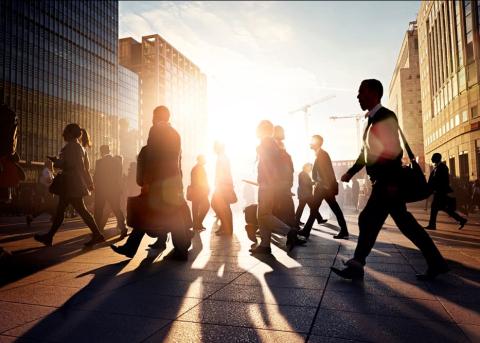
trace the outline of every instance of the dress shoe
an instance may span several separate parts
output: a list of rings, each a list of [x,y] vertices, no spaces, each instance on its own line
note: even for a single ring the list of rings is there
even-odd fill
[[[255,243],[257,242],[256,234],[257,230],[257,226],[256,225],[248,224],[244,226],[247,233],[247,238],[248,236],[249,240]]]
[[[106,241],[104,236],[100,234],[96,234],[98,235],[93,235],[91,239],[84,244],[85,247],[91,247],[95,245],[95,244],[102,243]]]
[[[424,228],[426,230],[436,230],[436,227],[435,226],[431,226],[429,225]]]
[[[348,232],[344,233],[346,232],[341,232],[338,234],[333,236],[334,239],[349,239],[349,234]]]
[[[459,230],[463,229],[463,228],[466,224],[468,220],[465,218],[461,220],[459,224],[460,224],[459,229]]]
[[[153,243],[148,245],[149,248],[153,249],[162,250],[162,251],[166,249],[166,243],[163,239],[157,238],[157,240]]]
[[[52,246],[52,242],[53,238],[47,233],[48,234],[36,234],[34,235],[34,239],[39,242],[44,244],[46,246],[50,247]]]
[[[299,230],[297,233],[297,235],[303,237],[307,240],[308,240],[310,233],[302,229],[303,230]]]
[[[198,227],[193,228],[193,230],[197,232],[201,232],[206,230],[206,228],[202,226]]]
[[[303,238],[299,238],[297,234],[298,234],[298,231],[294,229],[292,229],[288,232],[287,236],[287,240],[286,243],[287,251],[292,251],[295,246],[300,245],[304,245],[306,242],[307,241]]]
[[[329,220],[325,219],[320,220],[316,221],[319,223],[317,224],[323,224],[327,222]]]
[[[416,278],[421,281],[431,281],[435,279],[438,275],[446,273],[450,270],[448,266],[446,264],[440,267],[428,268],[426,272],[423,274],[416,274]]]
[[[341,277],[345,279],[352,280],[363,280],[364,276],[364,270],[363,265],[356,261],[352,259],[344,263],[347,267],[343,269],[339,269],[335,267],[331,267],[332,272],[333,272]]]
[[[297,224],[299,225],[303,225],[301,226],[305,225],[305,223],[301,221]]]
[[[113,244],[109,246],[113,251],[121,255],[123,255],[129,258],[133,258],[135,254],[131,252],[128,251],[125,247],[126,246],[117,246]]]
[[[250,249],[251,254],[256,254],[271,255],[271,249],[272,248],[268,247],[261,246],[260,245],[254,248]]]

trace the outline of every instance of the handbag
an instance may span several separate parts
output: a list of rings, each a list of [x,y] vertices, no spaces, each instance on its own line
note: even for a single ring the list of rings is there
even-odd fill
[[[404,200],[408,203],[420,201],[429,198],[430,192],[426,178],[420,166],[417,162],[413,153],[399,125],[398,129],[411,164],[402,167],[401,178],[401,190]]]
[[[50,194],[51,193],[56,195],[60,195],[64,193],[65,185],[65,177],[62,173],[58,173],[53,179],[52,183],[49,187]]]

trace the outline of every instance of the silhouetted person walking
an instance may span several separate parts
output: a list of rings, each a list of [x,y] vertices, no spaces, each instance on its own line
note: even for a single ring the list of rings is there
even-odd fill
[[[209,193],[209,189],[208,180],[205,168],[205,158],[202,154],[197,157],[197,164],[192,168],[191,173],[190,195],[192,206],[193,229],[196,231],[203,231],[207,229],[203,225],[203,221],[207,215],[210,205],[208,197]]]
[[[104,215],[104,209],[106,204],[108,203],[117,220],[117,226],[120,230],[121,238],[126,237],[127,233],[125,218],[120,206],[120,202],[122,179],[122,167],[121,162],[110,154],[110,150],[108,145],[101,145],[100,150],[101,158],[96,161],[95,171],[93,179],[95,186],[95,219],[101,231],[103,230],[106,224],[106,219]]]
[[[276,199],[273,212],[275,216],[291,227],[296,227],[295,211],[295,207],[292,196],[292,192],[294,169],[292,159],[286,150],[284,143],[285,136],[283,127],[277,125],[274,128],[274,139],[280,149],[280,161],[281,163],[279,171],[280,176],[278,186],[277,184],[275,197]]]
[[[260,144],[257,148],[258,170],[257,181],[259,186],[258,193],[258,206],[257,215],[261,238],[261,242],[259,246],[251,249],[252,254],[271,254],[271,249],[270,245],[272,232],[288,236],[286,244],[289,251],[296,245],[305,244],[305,240],[298,238],[296,229],[286,224],[273,214],[275,206],[275,195],[278,193],[276,188],[281,181],[281,174],[280,170],[283,163],[280,149],[273,138],[274,130],[273,124],[269,121],[265,120],[260,122],[257,128],[257,136],[260,140]]]
[[[69,204],[71,204],[93,233],[92,238],[84,245],[91,246],[97,243],[104,242],[105,238],[101,234],[93,217],[87,210],[83,201],[83,197],[89,194],[94,188],[91,176],[86,168],[88,158],[83,147],[80,145],[79,140],[81,136],[81,128],[76,124],[72,123],[67,125],[63,132],[63,137],[66,143],[60,153],[59,157],[51,157],[55,168],[61,169],[61,176],[57,175],[56,178],[60,177],[58,184],[57,192],[59,196],[59,200],[56,213],[50,231],[45,234],[37,234],[33,237],[38,241],[48,246],[52,246],[52,241],[55,234],[63,222],[65,210]],[[56,183],[54,179],[52,186]]]
[[[217,235],[226,235],[231,236],[233,233],[233,217],[230,205],[236,202],[237,198],[234,189],[230,166],[230,163],[225,153],[224,145],[218,142],[216,142],[214,146],[214,151],[217,156],[215,180],[215,190],[213,196],[212,194],[211,206],[220,222],[220,227],[216,232]]]
[[[462,217],[457,213],[452,205],[455,200],[447,195],[453,191],[450,187],[449,182],[449,170],[445,163],[441,161],[442,157],[440,153],[433,153],[431,160],[434,165],[434,168],[431,173],[428,182],[430,190],[433,194],[433,198],[431,206],[429,225],[424,229],[432,230],[436,230],[436,221],[437,215],[440,210],[446,212],[451,217],[455,219],[460,225],[459,229],[462,229],[467,222],[467,219]]]
[[[431,280],[440,274],[448,271],[448,266],[428,234],[407,209],[401,188],[402,158],[403,154],[399,138],[399,127],[395,113],[383,107],[380,102],[383,92],[382,84],[378,80],[371,79],[362,81],[357,98],[363,111],[367,110],[368,123],[363,136],[364,145],[356,162],[341,178],[342,182],[347,182],[365,166],[372,183],[372,189],[371,194],[365,207],[359,216],[359,235],[354,257],[345,263],[347,267],[342,270],[332,267],[332,271],[346,279],[362,279],[364,274],[363,269],[367,258],[388,215],[390,215],[402,233],[420,249],[426,259],[428,266],[426,273],[417,275],[420,280]]]
[[[301,219],[305,206],[308,204],[311,213],[314,207],[313,196],[313,187],[314,183],[309,174],[312,172],[312,163],[306,163],[302,169],[298,176],[298,184],[297,195],[299,200],[299,204],[296,211],[296,223],[297,227],[302,224]],[[318,224],[322,224],[328,221],[323,219],[318,209],[315,214]]]
[[[173,253],[170,257],[180,260],[187,260],[190,241],[187,232],[191,226],[191,222],[185,218],[185,207],[190,217],[189,210],[183,195],[181,163],[181,140],[179,134],[169,123],[170,113],[167,107],[161,106],[154,109],[153,118],[153,125],[150,130],[147,145],[142,148],[138,156],[137,165],[137,183],[141,188],[141,199],[145,209],[155,222],[155,227],[134,227],[127,240],[123,246],[110,245],[115,252],[131,258],[135,255],[146,231],[153,232],[159,237],[156,244],[165,246],[167,232],[171,232],[174,249]]]
[[[315,182],[315,188],[313,198],[313,206],[308,219],[303,229],[298,234],[308,238],[314,222],[317,217],[316,214],[318,211],[322,201],[325,200],[335,215],[341,231],[333,237],[336,239],[347,239],[349,235],[346,222],[343,215],[342,211],[335,198],[338,193],[338,183],[335,176],[332,163],[328,153],[322,149],[323,143],[323,138],[317,134],[312,137],[311,149],[315,151],[316,157],[312,172],[313,179]]]

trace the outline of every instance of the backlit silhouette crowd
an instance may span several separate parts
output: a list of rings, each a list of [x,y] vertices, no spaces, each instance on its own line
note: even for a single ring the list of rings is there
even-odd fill
[[[217,156],[214,187],[211,198],[204,157],[199,155],[190,175],[192,180],[184,192],[181,164],[181,136],[170,124],[170,112],[166,106],[158,106],[153,113],[153,120],[146,145],[140,150],[136,164],[131,164],[125,181],[122,174],[122,159],[112,155],[107,144],[100,147],[101,158],[95,162],[93,178],[90,174],[90,163],[86,150],[91,146],[87,131],[75,123],[68,124],[63,131],[65,144],[58,156],[49,156],[39,179],[38,202],[42,206],[26,217],[29,225],[40,214],[46,212],[52,214],[52,223],[49,232],[35,235],[35,239],[47,246],[51,246],[55,235],[64,220],[65,213],[71,205],[92,232],[91,239],[84,244],[89,247],[105,242],[104,229],[107,218],[104,211],[107,204],[115,215],[120,236],[127,239],[120,245],[110,245],[114,252],[132,258],[136,253],[145,234],[157,239],[152,248],[165,249],[169,233],[174,247],[169,257],[182,261],[187,260],[191,240],[195,234],[205,230],[204,220],[211,206],[216,216],[216,235],[230,237],[235,229],[231,207],[237,200],[229,160],[221,143],[215,143],[214,151]],[[254,243],[249,251],[254,255],[271,255],[272,234],[284,236],[286,249],[289,252],[311,239],[313,225],[326,223],[319,210],[324,200],[337,219],[339,230],[333,239],[349,239],[349,233],[343,211],[336,198],[341,186],[336,179],[330,156],[323,148],[323,136],[312,135],[310,146],[314,153],[313,163],[306,163],[299,174],[297,194],[299,202],[296,210],[293,199],[294,169],[292,159],[284,144],[285,134],[283,128],[263,119],[256,128],[258,143],[256,150],[257,180],[251,183],[256,187],[258,202],[245,208],[246,231],[249,238]],[[402,185],[402,158],[404,154],[399,136],[399,125],[395,113],[380,105],[384,87],[378,80],[368,79],[361,82],[357,98],[368,122],[363,135],[363,146],[356,162],[341,178],[341,182],[355,181],[352,190],[358,200],[359,185],[354,176],[365,167],[371,183],[370,195],[358,219],[359,233],[357,245],[353,256],[342,269],[332,267],[333,272],[346,279],[362,279],[367,258],[387,217],[391,216],[401,232],[422,252],[428,266],[425,273],[416,276],[421,280],[431,280],[450,269],[428,234],[407,209]],[[437,211],[444,210],[464,227],[467,220],[456,213],[449,197],[448,168],[442,163],[440,154],[434,154],[431,161],[436,165],[428,182],[433,198],[430,222],[426,229],[435,229]],[[86,207],[84,197],[94,192],[94,216]],[[306,206],[310,213],[304,225],[300,220]],[[123,196],[128,196],[127,204],[122,204],[121,183],[126,185]],[[127,225],[133,229],[128,234]],[[52,208],[55,198],[56,210]],[[54,177],[54,168],[59,171]]]

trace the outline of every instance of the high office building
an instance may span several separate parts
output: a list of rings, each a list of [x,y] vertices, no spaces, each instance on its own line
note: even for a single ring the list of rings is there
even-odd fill
[[[418,35],[416,22],[411,22],[402,42],[394,71],[390,82],[388,107],[396,113],[398,118],[399,124],[403,131],[412,150],[417,158],[419,163],[423,168],[425,167],[422,122],[422,113],[419,62],[418,47]]]
[[[46,155],[57,154],[63,145],[62,130],[67,123],[76,122],[87,129],[91,135],[94,146],[89,153],[92,159],[97,157],[98,147],[103,144],[109,144],[114,152],[118,151],[117,83],[118,79],[118,1],[94,1],[78,0],[66,1],[54,0],[46,1],[2,0],[0,4],[0,94],[2,99],[20,118],[18,151],[31,181],[36,181],[35,167],[44,161]]]
[[[480,19],[480,2],[468,0],[464,1],[422,1],[417,18],[418,28],[420,72],[424,138],[426,159],[429,161],[433,153],[440,152],[450,169],[452,175],[465,180],[474,180],[480,176],[480,136],[479,89],[480,71],[479,64],[480,58],[479,31]]]
[[[174,127],[178,130],[182,137],[182,162],[184,173],[190,170],[195,162],[195,158],[198,153],[204,152],[206,139],[207,125],[207,110],[206,77],[197,66],[159,35],[143,36],[141,42],[136,41],[132,37],[120,39],[119,48],[119,63],[138,73],[141,81],[140,92],[140,135],[142,144],[145,144],[152,121],[152,115],[154,108],[160,105],[166,105],[170,110],[172,116],[171,121]]]
[[[140,146],[139,133],[139,106],[140,102],[139,97],[139,77],[136,73],[121,65],[118,65],[118,106],[119,128],[119,152],[124,160],[124,167],[127,167],[130,162],[134,162],[139,151]]]

